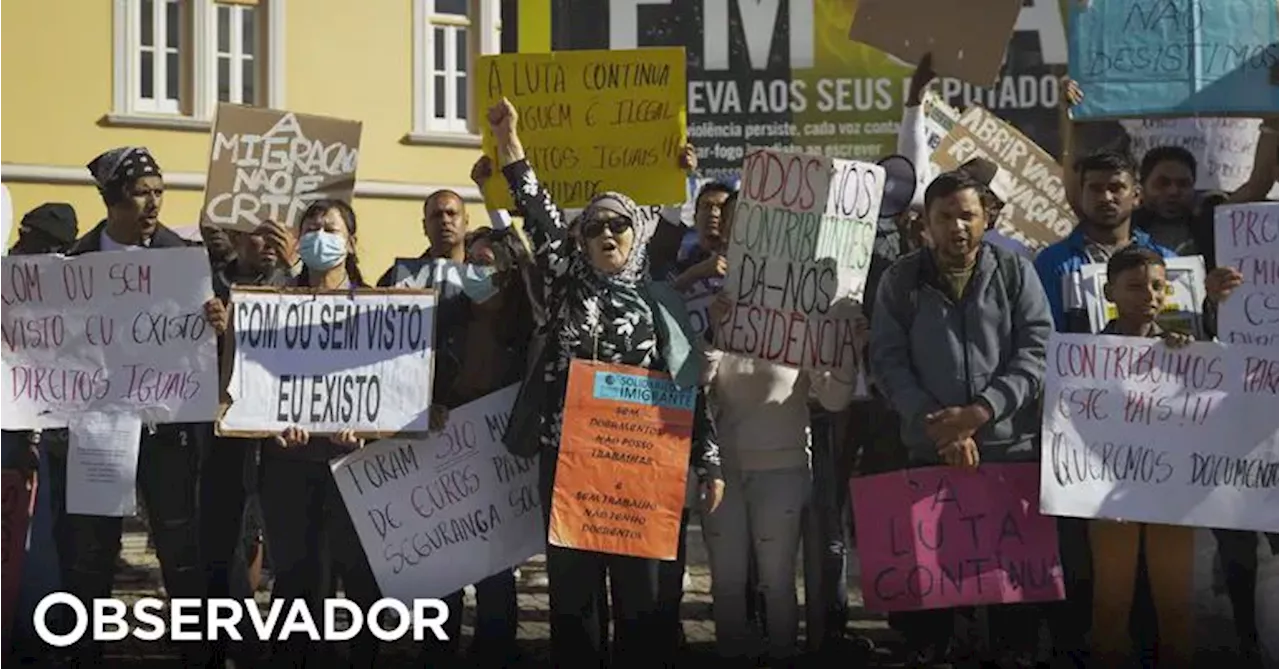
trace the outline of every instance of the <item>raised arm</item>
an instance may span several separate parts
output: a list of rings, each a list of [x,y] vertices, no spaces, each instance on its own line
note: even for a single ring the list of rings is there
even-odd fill
[[[488,118],[497,147],[497,156],[518,211],[523,214],[525,232],[532,244],[539,263],[547,274],[546,281],[553,281],[568,270],[569,242],[568,225],[547,191],[540,183],[532,167],[528,162],[517,130],[518,116],[514,106],[505,98],[488,110]]]

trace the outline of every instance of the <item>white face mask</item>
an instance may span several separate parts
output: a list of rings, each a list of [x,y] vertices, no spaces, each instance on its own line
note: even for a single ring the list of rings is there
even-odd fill
[[[305,233],[299,241],[299,254],[301,259],[308,268],[318,271],[324,271],[334,268],[344,261],[347,254],[346,240],[339,234],[322,230]]]

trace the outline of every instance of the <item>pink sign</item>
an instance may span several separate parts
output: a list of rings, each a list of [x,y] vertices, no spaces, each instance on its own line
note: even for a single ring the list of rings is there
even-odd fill
[[[13,624],[14,610],[19,589],[22,564],[26,551],[27,530],[33,508],[34,494],[34,481],[16,470],[6,469],[2,471],[3,495],[0,505],[2,538],[0,564],[0,603],[2,611],[3,638],[0,642],[6,650],[9,646],[10,634]]]
[[[1051,601],[1064,599],[1055,518],[1039,515],[1039,465],[1035,463],[984,464],[975,472],[940,466],[908,470],[855,479],[850,482],[856,523],[862,585],[866,609],[878,612],[947,608],[987,604]]]

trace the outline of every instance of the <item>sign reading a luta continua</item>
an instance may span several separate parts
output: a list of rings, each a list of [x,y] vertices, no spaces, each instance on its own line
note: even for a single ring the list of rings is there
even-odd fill
[[[314,434],[332,434],[351,429],[361,436],[372,437],[427,433],[433,369],[433,339],[437,303],[435,293],[423,290],[393,289],[313,292],[305,289],[233,289],[231,296],[232,308],[233,370],[226,390],[231,403],[219,422],[219,433],[231,436],[273,436],[294,425]]]
[[[275,110],[221,104],[213,133],[205,199],[200,222],[240,230],[252,230],[267,220],[294,226],[309,203],[319,199],[352,200],[355,183],[362,123]]]

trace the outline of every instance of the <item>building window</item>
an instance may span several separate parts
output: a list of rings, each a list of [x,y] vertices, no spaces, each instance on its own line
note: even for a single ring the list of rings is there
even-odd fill
[[[215,2],[216,19],[215,23],[216,41],[216,99],[220,102],[251,105],[262,104],[260,60],[262,34],[259,17],[260,8],[252,5]]]
[[[474,135],[474,103],[471,92],[473,66],[478,55],[497,53],[499,45],[499,0],[415,0],[415,133]]]
[[[115,95],[113,115],[136,118],[212,121],[218,102],[283,107],[280,59],[283,52],[284,0],[115,0]]]

